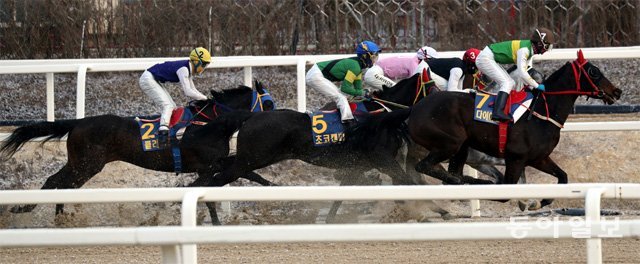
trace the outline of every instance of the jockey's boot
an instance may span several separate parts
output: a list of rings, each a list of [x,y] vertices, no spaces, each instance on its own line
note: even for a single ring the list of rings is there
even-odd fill
[[[347,130],[351,128],[357,124],[357,121],[354,119],[349,119],[347,120],[343,120],[342,123],[344,130]]]
[[[166,126],[160,126],[160,128],[158,130],[158,143],[160,148],[164,148],[164,147],[168,146],[169,140],[169,128]]]
[[[504,122],[513,120],[511,119],[513,118],[509,115],[504,113],[504,110],[509,94],[505,92],[501,91],[499,91],[495,101],[491,119],[495,121]]]

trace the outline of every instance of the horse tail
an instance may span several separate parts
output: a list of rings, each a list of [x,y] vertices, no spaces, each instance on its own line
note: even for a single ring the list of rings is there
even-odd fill
[[[356,149],[367,151],[371,151],[380,146],[386,146],[390,143],[389,139],[399,143],[404,142],[407,144],[409,143],[408,129],[405,121],[409,116],[411,112],[411,108],[378,114],[370,116],[368,119],[349,129],[345,132],[346,142],[351,142]]]
[[[40,137],[47,137],[43,140],[43,144],[48,141],[57,138],[61,138],[70,132],[81,120],[65,120],[50,122],[40,122],[28,125],[22,126],[14,130],[12,134],[7,139],[0,149],[0,153],[2,156],[9,157],[13,156],[17,150],[21,148],[26,142],[32,139]]]

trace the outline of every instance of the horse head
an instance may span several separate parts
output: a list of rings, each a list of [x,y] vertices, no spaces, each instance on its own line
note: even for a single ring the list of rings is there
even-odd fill
[[[585,95],[592,98],[601,99],[607,104],[612,104],[619,99],[622,94],[621,90],[613,85],[609,80],[600,70],[600,69],[584,58],[582,50],[578,50],[577,59],[572,62],[567,62],[564,67],[557,71],[543,83],[548,87],[545,94],[566,94]],[[573,78],[567,78],[567,76],[573,76]]]
[[[275,109],[275,103],[267,89],[265,89],[262,83],[256,80],[254,82],[255,90],[250,87],[244,85],[240,85],[233,89],[228,89],[220,92],[220,91],[211,90],[212,99],[215,103],[226,111],[241,110],[247,110],[255,112],[264,111],[270,111]]]
[[[436,89],[432,82],[429,82],[429,78],[425,80],[422,74],[417,73],[411,77],[401,80],[397,84],[392,87],[383,86],[383,90],[375,92],[374,96],[385,101],[403,105],[408,107],[413,105],[428,95]]]
[[[255,90],[252,101],[251,111],[255,112],[260,111],[271,111],[276,109],[275,103],[273,99],[266,88],[265,89],[261,82],[254,80],[254,86]]]

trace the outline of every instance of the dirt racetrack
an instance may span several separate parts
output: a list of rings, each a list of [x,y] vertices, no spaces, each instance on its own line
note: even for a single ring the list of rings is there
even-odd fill
[[[198,263],[371,263],[582,263],[586,262],[585,240],[490,240],[486,241],[383,242],[343,243],[293,243],[202,245],[198,247]],[[0,249],[0,263],[54,263],[58,264],[89,263],[141,263],[161,263],[160,247],[119,247],[32,248]],[[640,239],[604,239],[603,244],[603,263],[638,263],[639,257]]]

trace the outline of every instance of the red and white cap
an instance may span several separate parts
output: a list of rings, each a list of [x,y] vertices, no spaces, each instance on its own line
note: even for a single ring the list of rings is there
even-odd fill
[[[431,47],[427,46],[424,46],[417,51],[416,55],[419,60],[421,60],[433,58],[439,58],[439,56],[436,50]]]

